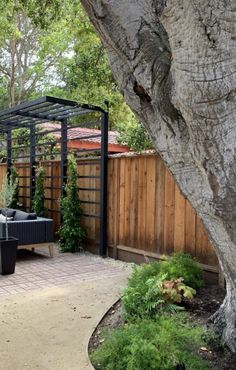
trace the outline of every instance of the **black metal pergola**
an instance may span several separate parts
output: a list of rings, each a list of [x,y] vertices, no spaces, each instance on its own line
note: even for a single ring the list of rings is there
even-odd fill
[[[39,143],[37,138],[41,135],[60,133],[60,138],[55,140],[55,144],[60,146],[60,150],[56,154],[60,156],[61,163],[60,180],[60,187],[61,195],[63,195],[67,178],[68,136],[68,130],[78,127],[91,127],[95,121],[91,122],[87,119],[81,120],[86,115],[90,117],[92,115],[96,117],[96,127],[99,127],[101,133],[82,136],[81,140],[99,138],[96,149],[78,149],[80,155],[86,155],[97,153],[93,160],[100,165],[100,185],[98,189],[82,188],[79,190],[92,191],[100,191],[100,196],[99,205],[100,209],[99,214],[86,214],[85,217],[96,217],[100,219],[99,223],[100,227],[99,248],[99,255],[106,256],[106,218],[107,196],[107,168],[108,146],[108,112],[97,106],[86,104],[79,104],[73,101],[47,96],[35,100],[23,103],[12,108],[7,109],[0,112],[0,132],[3,134],[6,141],[6,160],[8,174],[12,165],[16,161],[24,161],[28,163],[30,169],[29,176],[29,188],[30,210],[35,190],[35,168],[38,161],[37,157],[43,155],[37,153],[37,147],[43,145]],[[14,144],[13,131],[20,128],[25,128],[29,130],[29,140],[27,145],[21,145],[20,149],[29,149],[27,154],[14,156]],[[59,127],[47,130],[38,130],[39,125],[50,122],[59,123]],[[43,143],[44,147],[52,145],[52,141]],[[80,115],[79,123],[75,121]],[[87,164],[92,163],[91,159]],[[79,140],[78,136],[75,140]],[[86,203],[94,203],[90,201]]]

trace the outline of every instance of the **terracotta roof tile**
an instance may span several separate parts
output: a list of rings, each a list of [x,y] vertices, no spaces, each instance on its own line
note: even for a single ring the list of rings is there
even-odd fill
[[[84,128],[76,127],[77,128],[72,128],[68,129],[68,139],[77,139],[75,138],[81,139],[90,135],[98,135],[102,132],[101,131],[97,129]],[[44,123],[39,126],[44,129],[42,130],[48,131],[56,129],[60,129],[60,124],[52,122],[47,122],[49,123]],[[113,131],[109,131],[108,134],[108,140],[109,144],[121,145],[117,142],[118,132]],[[94,138],[88,138],[83,141],[100,143],[101,139],[98,137]],[[53,134],[56,138],[60,138],[61,136],[60,132],[58,131],[59,132],[54,132]]]

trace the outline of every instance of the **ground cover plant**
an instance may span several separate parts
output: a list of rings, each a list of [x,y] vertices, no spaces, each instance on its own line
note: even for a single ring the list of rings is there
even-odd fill
[[[203,285],[202,270],[190,256],[181,254],[175,254],[161,262],[153,262],[139,266],[134,266],[122,299],[124,324],[119,328],[106,333],[104,336],[105,342],[92,353],[91,358],[96,369],[113,370],[127,369],[131,370],[156,369],[164,370],[183,369],[202,370],[211,368],[207,363],[199,357],[199,348],[206,345],[206,338],[212,338],[213,334],[201,326],[195,326],[191,324],[186,313],[180,312],[185,309],[180,305],[183,300],[188,301],[193,299],[196,293],[195,289]]]
[[[210,369],[206,362],[201,359],[198,355],[198,351],[201,346],[206,345],[204,338],[205,330],[201,327],[192,327],[184,314],[178,314],[173,316],[160,316],[154,320],[147,319],[143,320],[139,320],[135,323],[126,325],[123,327],[110,332],[105,336],[105,340],[103,345],[90,356],[96,369],[111,370],[145,370],[171,370],[175,369],[204,370]]]
[[[192,258],[189,254],[178,253],[160,262],[153,262],[149,264],[144,264],[138,267],[134,266],[131,276],[128,281],[128,285],[124,292],[122,299],[127,320],[133,320],[142,317],[153,317],[159,313],[165,311],[171,312],[180,310],[182,308],[178,304],[184,299],[192,299],[196,293],[195,289],[203,285],[202,274],[202,270]]]

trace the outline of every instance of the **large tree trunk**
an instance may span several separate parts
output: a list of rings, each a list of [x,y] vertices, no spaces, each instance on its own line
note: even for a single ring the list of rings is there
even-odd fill
[[[151,135],[155,146],[178,183],[182,192],[190,201],[203,222],[214,245],[227,282],[227,293],[225,301],[213,318],[215,328],[222,333],[222,339],[232,351],[236,351],[236,196],[236,37],[235,29],[236,21],[236,4],[234,0],[82,0],[83,5],[107,49],[112,70],[128,104],[145,125]]]

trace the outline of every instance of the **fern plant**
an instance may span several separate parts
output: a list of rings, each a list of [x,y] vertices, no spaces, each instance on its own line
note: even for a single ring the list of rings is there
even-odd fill
[[[43,167],[41,166],[39,166],[36,170],[36,171],[35,192],[33,200],[33,204],[32,208],[33,210],[39,217],[43,217],[47,216],[47,210],[45,206],[44,205],[45,196],[44,191],[45,171]]]
[[[128,285],[124,292],[122,299],[127,321],[131,321],[145,317],[152,318],[164,312],[174,312],[184,309],[178,305],[184,299],[192,299],[196,293],[196,289],[200,287],[203,283],[202,276],[202,270],[193,259],[190,255],[182,253],[177,253],[160,262],[153,262],[139,266],[134,266],[131,276],[128,281]]]
[[[65,190],[66,195],[61,199],[61,208],[62,222],[61,226],[59,230],[60,242],[60,250],[63,252],[75,252],[80,250],[83,241],[85,237],[85,231],[81,224],[82,209],[79,197],[77,182],[77,166],[75,158],[71,155],[68,159],[67,180],[67,184]]]
[[[127,324],[118,329],[108,331],[104,336],[104,342],[91,355],[91,359],[93,364],[96,369],[107,370],[121,370],[125,369],[130,370],[172,370],[177,369],[200,370],[210,370],[211,367],[199,356],[199,347],[206,346],[206,340],[203,339],[207,332],[209,339],[214,338],[213,334],[198,326],[194,327],[189,321],[187,316],[179,313],[177,315],[171,316],[164,315],[156,318],[156,320],[139,320],[132,324]]]

